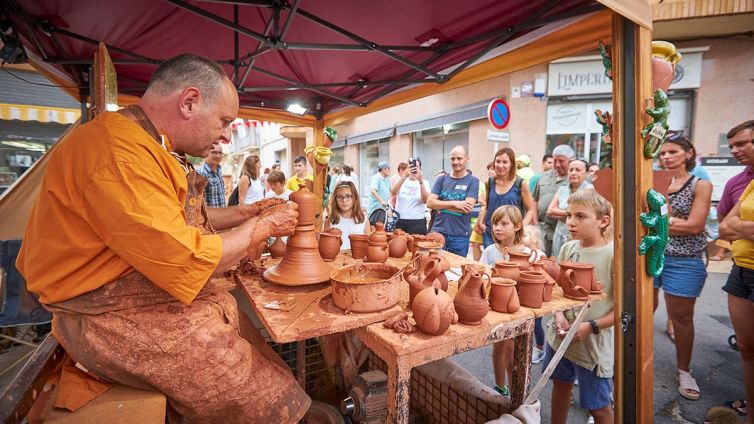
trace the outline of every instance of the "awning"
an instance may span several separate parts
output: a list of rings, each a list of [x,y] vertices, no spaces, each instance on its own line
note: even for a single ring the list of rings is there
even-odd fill
[[[471,121],[484,118],[487,113],[487,107],[492,99],[488,99],[483,101],[450,110],[437,115],[428,117],[415,121],[403,124],[399,124],[396,128],[396,134],[402,134],[411,133],[438,127],[445,125]]]
[[[39,106],[24,105],[0,103],[0,120],[10,120],[33,121],[37,121],[46,123],[51,122],[62,124],[71,124],[77,121],[80,116],[80,110],[74,109]]]
[[[369,141],[392,137],[395,132],[395,127],[391,127],[387,128],[360,134],[349,136],[346,137],[346,144],[353,145],[363,143]]]

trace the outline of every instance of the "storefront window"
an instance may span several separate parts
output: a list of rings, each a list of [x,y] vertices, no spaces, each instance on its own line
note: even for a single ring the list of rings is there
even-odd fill
[[[389,138],[384,139],[374,140],[359,144],[359,193],[361,201],[363,207],[366,207],[368,198],[370,179],[377,171],[378,163],[384,161],[389,162]]]
[[[431,182],[434,180],[434,175],[441,170],[450,171],[451,167],[450,162],[450,152],[453,147],[460,145],[464,147],[468,150],[468,123],[459,123],[422,131],[414,133],[414,155],[421,159],[424,177]]]
[[[339,167],[340,169],[344,165],[345,153],[345,147],[340,147],[342,148],[332,149],[332,155],[329,164],[330,168]]]

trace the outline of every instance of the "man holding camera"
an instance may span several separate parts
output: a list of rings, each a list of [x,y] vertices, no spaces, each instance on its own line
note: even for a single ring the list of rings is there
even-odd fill
[[[426,203],[429,197],[430,189],[429,182],[423,178],[423,174],[421,168],[421,161],[417,158],[410,158],[407,172],[404,172],[394,183],[391,188],[391,194],[396,197],[396,201],[395,208],[400,217],[396,227],[402,229],[410,234],[421,234],[423,235],[427,233],[427,225],[426,218],[427,208]]]

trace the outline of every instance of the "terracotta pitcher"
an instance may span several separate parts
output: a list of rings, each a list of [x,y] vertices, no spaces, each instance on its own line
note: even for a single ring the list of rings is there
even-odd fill
[[[387,241],[387,235],[384,229],[384,224],[381,222],[376,222],[376,229],[369,235],[368,242],[368,246],[366,252],[366,262],[385,262],[389,256],[389,247]]]
[[[389,242],[389,257],[401,258],[405,255],[408,250],[407,237],[403,234],[394,234],[392,238]]]
[[[564,296],[576,300],[587,300],[594,276],[594,265],[575,262],[561,262],[560,286],[563,288]]]
[[[527,270],[530,268],[531,264],[536,258],[536,251],[532,251],[528,253],[510,251],[506,246],[504,249],[504,256],[510,257],[509,261],[519,263],[521,271]]]
[[[339,229],[332,228],[327,231],[320,233],[319,236],[318,248],[321,256],[324,261],[329,262],[333,261],[337,256],[340,250],[342,244],[341,233]]]
[[[368,243],[368,236],[363,234],[350,234],[349,238],[351,246],[351,254],[354,259],[362,259],[366,254]]]
[[[277,237],[275,241],[270,245],[268,249],[270,254],[272,258],[282,258],[285,254],[286,248],[286,244],[281,240],[283,238]]]
[[[516,287],[517,289],[521,305],[526,307],[538,309],[542,307],[544,292],[544,287],[546,283],[546,279],[542,273],[533,271],[522,271],[520,274],[518,283]]]
[[[520,264],[503,260],[501,261],[496,261],[493,269],[492,270],[492,277],[504,278],[509,279],[516,281],[518,280],[520,272]]]
[[[502,313],[516,313],[520,308],[520,304],[518,294],[516,290],[516,281],[506,278],[493,277],[490,281],[491,285],[489,297],[490,308],[494,311]]]
[[[552,256],[548,257],[543,257],[541,260],[544,266],[544,269],[548,274],[554,281],[558,282],[560,275],[560,266],[559,266],[556,258]]]
[[[426,255],[426,260],[430,260],[434,258],[439,258],[439,265],[440,269],[438,273],[435,278],[440,282],[440,288],[447,292],[448,288],[448,280],[446,274],[444,273],[450,269],[450,264],[443,254],[442,254],[440,249],[430,249]]]
[[[414,318],[420,331],[429,335],[442,335],[457,318],[454,308],[452,299],[446,292],[436,287],[428,287],[416,295],[412,309]]]
[[[459,317],[459,322],[470,325],[477,325],[481,324],[481,320],[487,315],[489,308],[486,294],[489,286],[490,277],[483,266],[474,264],[463,264],[461,266],[463,273],[459,283],[458,291],[455,296],[454,305],[456,311]],[[485,287],[484,277],[488,278]]]
[[[543,295],[543,301],[547,302],[551,301],[554,287],[556,285],[557,281],[550,276],[546,271],[544,261],[540,260],[533,263],[531,270],[541,273],[546,279]]]
[[[442,272],[438,258],[433,258],[428,260],[418,255],[415,259],[414,272],[409,275],[405,278],[409,286],[409,301],[408,305],[411,309],[416,295],[423,290],[429,287],[435,286],[440,287],[440,283],[437,279],[437,275]]]

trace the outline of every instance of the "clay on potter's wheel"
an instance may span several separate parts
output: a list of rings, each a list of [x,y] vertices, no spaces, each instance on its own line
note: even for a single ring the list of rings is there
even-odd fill
[[[286,246],[281,237],[277,237],[276,239],[269,247],[270,256],[273,258],[279,258],[284,256],[286,250]]]
[[[347,312],[355,312],[362,313],[382,311],[397,304],[400,297],[400,275],[397,267],[381,263],[362,263],[344,266],[331,272],[330,277],[332,284],[332,298],[337,307]]]
[[[328,281],[332,267],[324,261],[320,255],[314,227],[315,217],[318,212],[319,203],[315,195],[303,187],[290,195],[290,200],[298,204],[298,224],[293,235],[288,238],[285,255],[282,261],[264,272],[264,279],[277,284],[288,286],[300,286],[320,283]]]

